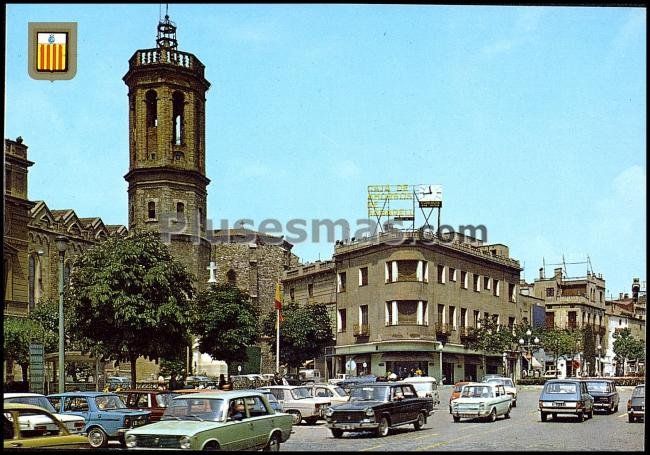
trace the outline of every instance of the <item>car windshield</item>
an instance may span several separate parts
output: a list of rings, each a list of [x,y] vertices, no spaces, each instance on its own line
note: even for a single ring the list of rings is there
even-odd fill
[[[95,402],[98,409],[103,410],[107,410],[122,409],[127,407],[122,400],[116,395],[100,395],[95,398]]]
[[[389,401],[389,395],[390,387],[370,387],[356,386],[351,389],[350,394],[350,400],[355,401]]]
[[[277,398],[270,392],[264,392],[265,395],[268,401],[272,403],[274,402],[278,402]]]
[[[461,397],[466,398],[488,398],[491,396],[491,392],[490,387],[484,386],[464,386],[461,392]]]
[[[4,403],[20,403],[33,405],[38,406],[47,410],[52,413],[56,413],[56,410],[45,396],[25,396],[21,397],[16,397],[4,398]]]
[[[606,382],[594,382],[588,381],[587,384],[587,388],[589,392],[607,392],[608,390],[608,383]]]
[[[633,390],[632,397],[639,398],[644,398],[645,388],[646,387],[637,387]]]
[[[563,394],[573,394],[577,393],[577,385],[574,383],[547,383],[544,390],[548,393]]]
[[[170,403],[173,397],[176,396],[169,393],[160,393],[155,395],[155,399],[158,406],[159,407],[167,407]]]
[[[175,397],[165,410],[160,420],[194,420],[203,421],[205,420],[219,422],[224,420],[225,399],[219,398],[205,398]]]
[[[336,386],[331,389],[337,394],[341,396],[346,396],[348,395],[346,391],[342,388],[338,386]]]
[[[302,399],[312,397],[311,390],[310,388],[306,387],[298,387],[291,390],[292,397],[295,399]]]

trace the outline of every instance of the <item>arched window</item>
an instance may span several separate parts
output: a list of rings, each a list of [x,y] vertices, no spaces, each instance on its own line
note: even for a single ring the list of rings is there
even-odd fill
[[[146,124],[148,128],[152,128],[157,127],[158,122],[157,113],[157,93],[153,90],[149,90],[146,94],[145,98],[146,110]]]
[[[178,202],[176,206],[177,218],[179,220],[184,218],[184,205],[182,202]]]
[[[156,217],[156,213],[155,202],[153,201],[149,201],[148,204],[148,218],[151,219],[155,219]]]
[[[184,141],[184,103],[184,95],[180,92],[174,92],[172,97],[173,107],[173,143],[176,145],[181,145]]]
[[[227,273],[227,279],[228,283],[234,286],[235,285],[237,280],[236,273],[233,269],[230,269]]]

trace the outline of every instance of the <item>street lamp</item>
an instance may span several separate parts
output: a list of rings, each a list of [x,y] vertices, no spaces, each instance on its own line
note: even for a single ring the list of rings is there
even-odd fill
[[[63,306],[64,286],[64,263],[65,253],[67,249],[69,240],[63,236],[56,236],[56,246],[59,253],[59,350],[58,354],[59,366],[59,383],[58,385],[59,393],[63,393],[65,389],[64,344],[64,310]]]
[[[602,376],[601,367],[602,363],[601,354],[602,347],[601,344],[598,344],[597,349],[598,353],[597,362],[597,375],[598,377]]]
[[[540,340],[536,335],[534,339],[531,339],[532,333],[529,328],[526,332],[526,339],[522,338],[519,339],[519,344],[522,349],[523,350],[528,353],[527,359],[528,363],[528,376],[531,376],[530,366],[532,362],[532,353],[534,348],[537,348]]]

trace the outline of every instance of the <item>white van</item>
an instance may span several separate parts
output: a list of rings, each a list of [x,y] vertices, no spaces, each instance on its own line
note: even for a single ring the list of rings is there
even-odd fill
[[[434,377],[424,376],[415,376],[413,377],[407,377],[400,381],[405,383],[412,384],[416,390],[418,397],[429,397],[433,399],[433,403],[434,407],[438,407],[440,402],[439,398],[439,394],[437,385],[437,381]]]

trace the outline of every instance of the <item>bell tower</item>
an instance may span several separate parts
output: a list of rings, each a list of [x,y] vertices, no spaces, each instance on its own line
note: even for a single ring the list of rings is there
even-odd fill
[[[129,68],[123,79],[128,88],[129,130],[129,171],[124,177],[128,183],[128,228],[133,231],[152,230],[161,232],[163,239],[170,241],[173,254],[184,262],[197,277],[203,277],[205,265],[209,261],[210,245],[206,238],[206,221],[207,187],[210,181],[205,174],[205,95],[211,84],[204,78],[204,66],[194,54],[179,51],[175,24],[166,16],[158,23],[156,48],[137,50],[129,60]]]

